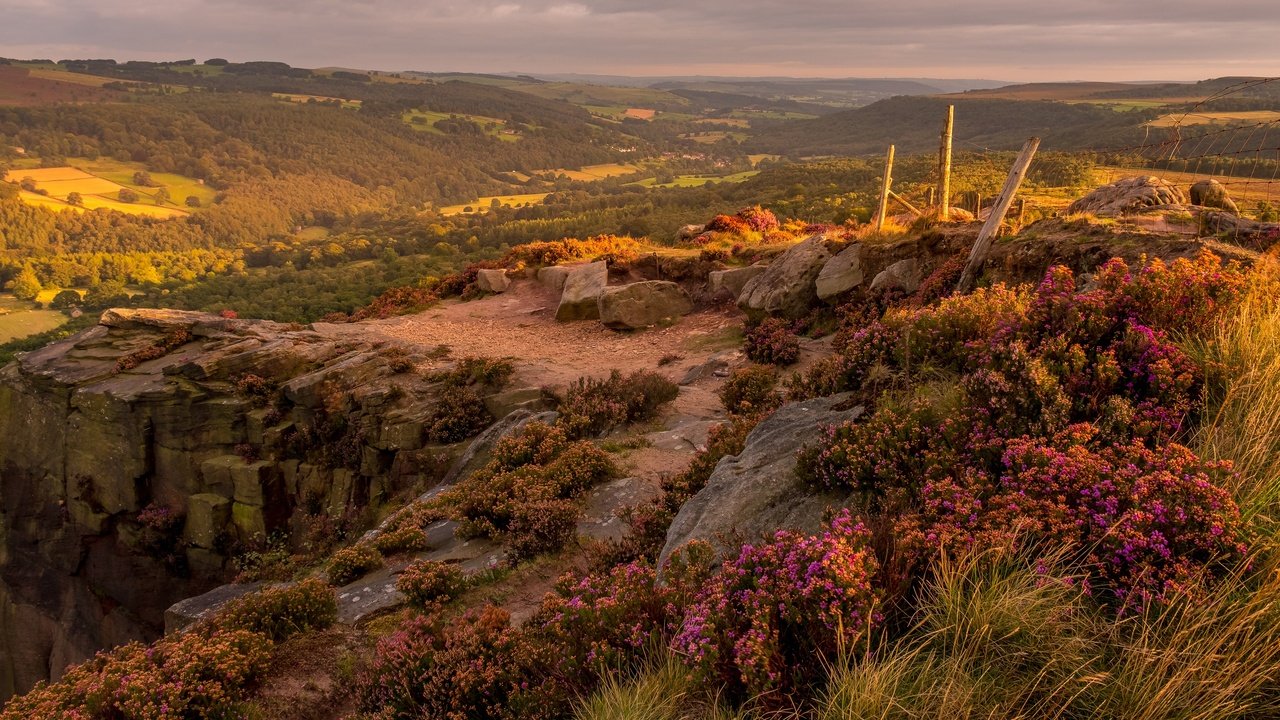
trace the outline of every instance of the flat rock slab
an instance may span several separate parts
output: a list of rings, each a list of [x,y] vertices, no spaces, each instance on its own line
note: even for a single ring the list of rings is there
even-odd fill
[[[836,498],[824,497],[796,477],[797,451],[820,436],[821,428],[855,419],[864,412],[863,406],[850,406],[851,395],[845,394],[830,397],[785,404],[758,425],[748,436],[742,454],[721,458],[705,487],[683,506],[670,526],[660,560],[660,567],[675,550],[694,540],[709,542],[723,553],[736,544],[759,539],[780,529],[814,532],[819,528],[823,509]]]
[[[824,301],[842,294],[859,286],[864,282],[864,275],[862,258],[863,248],[860,243],[855,243],[842,251],[826,262],[815,281],[815,288],[818,298]]]
[[[236,583],[219,586],[205,593],[185,599],[169,607],[164,613],[165,629],[166,635],[183,630],[198,621],[215,613],[231,601],[261,589],[265,584],[261,582],[252,583]]]
[[[577,527],[577,535],[604,541],[619,540],[626,536],[629,526],[617,516],[615,511],[620,508],[644,503],[656,497],[659,491],[655,484],[638,477],[628,477],[614,480],[591,490],[585,497],[583,512]]]
[[[337,590],[338,621],[347,624],[354,624],[369,617],[405,603],[405,596],[395,589],[396,577],[408,563],[402,562],[384,567],[360,579]]]

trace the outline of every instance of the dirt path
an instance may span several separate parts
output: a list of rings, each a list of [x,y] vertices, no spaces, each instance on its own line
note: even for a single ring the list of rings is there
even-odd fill
[[[742,316],[733,308],[698,312],[684,318],[672,326],[636,332],[617,332],[593,321],[560,323],[553,319],[559,295],[532,281],[514,282],[509,292],[468,302],[452,301],[422,313],[360,324],[365,330],[377,332],[391,339],[428,349],[443,345],[448,346],[453,357],[475,356],[514,357],[520,376],[531,384],[563,386],[584,375],[603,376],[614,368],[627,373],[638,369],[659,370],[677,381],[689,367],[705,361],[711,354],[736,345]],[[683,357],[659,369],[658,361],[669,354]]]

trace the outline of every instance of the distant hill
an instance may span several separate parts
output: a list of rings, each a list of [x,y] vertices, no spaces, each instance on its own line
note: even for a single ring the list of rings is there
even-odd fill
[[[969,149],[1015,149],[1031,135],[1041,137],[1047,149],[1079,149],[1112,146],[1142,139],[1142,123],[1155,117],[1155,111],[1118,112],[1105,106],[1001,99],[974,99],[958,103],[944,98],[902,96],[811,120],[796,121],[764,130],[749,142],[754,151],[805,156],[880,153],[892,142],[900,152],[927,152],[937,148],[942,119],[948,104],[956,104],[955,140],[958,147]]]

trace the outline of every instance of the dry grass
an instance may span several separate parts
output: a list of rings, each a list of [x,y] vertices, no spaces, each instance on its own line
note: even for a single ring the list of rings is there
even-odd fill
[[[1216,460],[1232,460],[1237,471],[1231,490],[1245,516],[1269,536],[1276,536],[1275,520],[1280,518],[1280,411],[1280,306],[1280,263],[1267,258],[1255,268],[1251,289],[1238,313],[1219,325],[1205,342],[1195,344],[1190,348],[1204,366],[1220,368],[1224,378],[1216,396],[1210,398],[1211,411],[1195,438],[1195,447],[1203,457]]]

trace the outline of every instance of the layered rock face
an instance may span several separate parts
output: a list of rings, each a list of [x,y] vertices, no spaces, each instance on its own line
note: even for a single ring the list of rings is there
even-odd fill
[[[178,311],[124,310],[105,313],[100,324],[69,339],[25,355],[0,371],[0,698],[19,692],[110,645],[159,635],[167,606],[227,579],[229,556],[277,531],[297,529],[310,517],[342,514],[400,490],[431,484],[447,470],[460,447],[426,444],[433,410],[431,380],[412,370],[414,358],[364,340],[353,330],[303,328]]]

